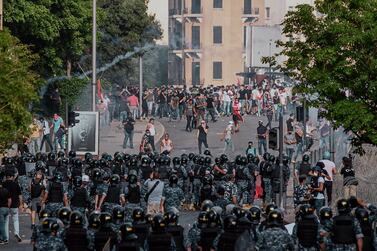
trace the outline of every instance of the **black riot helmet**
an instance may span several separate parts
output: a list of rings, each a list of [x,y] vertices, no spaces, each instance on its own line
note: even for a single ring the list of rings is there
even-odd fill
[[[227,161],[228,163],[228,159],[229,160],[227,155],[226,154],[222,154],[220,157],[222,164],[226,163]]]
[[[48,160],[51,161],[55,161],[56,159],[56,153],[54,152],[50,152],[48,155]]]
[[[169,184],[172,186],[176,185],[178,182],[178,176],[174,174],[170,176],[169,179]]]
[[[283,165],[289,165],[290,159],[288,156],[284,155],[283,158]]]
[[[123,159],[125,163],[128,163],[130,161],[131,157],[131,155],[127,153],[123,155]]]
[[[122,224],[120,228],[120,230],[122,237],[123,240],[136,240],[138,238],[136,234],[135,233],[135,229],[131,223],[129,222],[125,222],[127,223]]]
[[[72,150],[70,150],[68,154],[69,158],[75,158],[76,156],[76,151]]]
[[[323,221],[327,220],[331,220],[333,215],[332,210],[330,207],[323,207],[320,209],[319,216],[320,220]]]
[[[46,233],[57,232],[59,228],[59,225],[56,219],[52,218],[44,218],[41,224],[41,232]]]
[[[75,176],[73,179],[73,183],[74,187],[79,188],[77,187],[81,187],[82,183],[82,176]]]
[[[220,165],[221,163],[221,159],[218,157],[215,158],[215,163],[216,165]]]
[[[65,157],[65,155],[64,151],[60,150],[57,154],[58,159],[59,158],[61,158]]]
[[[272,204],[268,204],[265,208],[265,213],[264,211],[266,218],[270,212],[274,210],[278,209],[278,208],[275,204],[271,203]]]
[[[35,169],[36,171],[40,171],[45,174],[46,174],[48,170],[45,162],[41,161],[37,161],[35,165]]]
[[[102,177],[102,173],[100,169],[98,168],[94,168],[92,171],[91,176],[92,180],[97,181],[99,181]]]
[[[304,163],[308,163],[310,159],[310,156],[306,154],[304,154],[302,158],[302,160]]]
[[[135,208],[132,213],[132,218],[134,222],[140,222],[144,220],[145,216],[145,215],[144,211],[140,208]]]
[[[90,159],[93,159],[93,155],[91,153],[87,152],[86,154],[85,152],[84,158],[86,162]]]
[[[124,207],[122,207],[118,205],[113,208],[112,213],[113,220],[117,221],[120,220],[118,221],[123,221],[124,219],[125,212],[123,208]]]
[[[46,208],[42,209],[39,213],[39,218],[40,220],[44,218],[47,218],[52,216],[52,211],[50,209]]]
[[[205,157],[204,161],[205,163],[205,165],[210,166],[212,162],[212,161],[211,157],[207,157],[209,156]]]
[[[64,157],[60,158],[58,160],[58,166],[68,166],[69,162],[69,159],[68,159]]]
[[[203,157],[199,157],[198,161],[198,165],[204,165],[205,161],[205,158]]]
[[[237,220],[236,216],[232,215],[229,215],[225,217],[224,222],[224,230],[227,231],[231,231],[236,229],[237,227]]]
[[[54,176],[54,181],[57,182],[61,182],[63,179],[62,173],[57,171],[55,171]]]
[[[202,180],[203,185],[208,185],[212,186],[213,182],[213,180],[212,175],[205,175]]]
[[[279,227],[283,226],[283,217],[281,212],[279,211],[281,210],[273,210],[268,214],[267,221],[267,226],[272,227]]]
[[[209,227],[212,227],[219,226],[221,222],[221,218],[219,214],[214,210],[213,209],[209,211],[208,210],[207,215]]]
[[[112,215],[110,213],[106,212],[101,212],[100,217],[99,215],[101,226],[107,226],[107,225],[112,223]]]
[[[73,211],[70,216],[70,226],[83,226],[84,220],[83,215],[78,211]]]
[[[152,226],[152,230],[155,232],[161,232],[165,230],[166,228],[166,223],[163,216],[160,214],[156,214],[153,218],[151,226]]]
[[[249,209],[250,214],[248,214],[248,219],[254,224],[258,224],[260,222],[261,216],[261,209],[259,208],[260,207],[254,206]]]
[[[69,224],[70,220],[71,210],[67,207],[63,207],[58,210],[58,217],[64,224],[65,225]]]
[[[195,154],[193,153],[189,153],[188,158],[190,159],[188,160],[193,160],[193,159],[195,156]]]
[[[129,174],[127,178],[127,179],[130,185],[131,184],[136,184],[137,182],[137,176],[134,174]]]
[[[272,163],[275,163],[276,159],[277,158],[273,155],[270,155],[268,161]]]
[[[258,156],[255,156],[253,160],[253,162],[255,165],[259,165],[260,161],[260,160]]]
[[[174,157],[173,160],[173,165],[176,166],[180,165],[181,163],[181,159],[178,157]]]
[[[129,161],[129,165],[133,167],[137,166],[137,158],[133,157],[131,157],[131,159]]]
[[[170,166],[171,160],[169,156],[165,155],[164,157],[163,155],[163,164],[166,166]]]
[[[241,155],[237,155],[235,159],[235,164],[237,165],[241,165]]]
[[[204,155],[208,156],[212,156],[210,151],[207,149],[204,151]]]
[[[247,165],[248,161],[246,157],[244,156],[243,155],[240,159],[240,165],[243,166]]]
[[[355,211],[355,216],[361,224],[362,223],[364,222],[369,223],[369,214],[367,210],[366,209],[362,207],[358,207]]]
[[[207,212],[203,211],[204,212],[200,212],[198,216],[198,221],[197,219],[198,227],[200,228],[204,228],[208,226],[209,220],[207,214]]]
[[[299,212],[298,212],[300,216],[304,217],[309,215],[313,215],[314,213],[314,208],[308,204],[301,204],[299,208]]]
[[[165,212],[164,217],[164,219],[167,225],[172,225],[176,226],[178,223],[178,214],[171,210],[167,211],[169,212]]]
[[[113,174],[112,176],[111,174],[110,183],[113,185],[118,185],[120,182],[120,176],[117,174]]]
[[[204,200],[201,205],[201,210],[204,211],[209,211],[214,205],[212,201],[210,200]]]
[[[145,156],[145,158],[144,156],[141,160],[141,165],[144,166],[150,166],[151,162],[151,159],[150,158]]]
[[[351,211],[351,207],[348,201],[349,200],[344,199],[340,199],[339,201],[338,199],[337,205],[337,209],[339,214],[347,214]]]
[[[182,156],[181,159],[181,163],[182,165],[186,165],[187,164],[189,159],[188,158],[187,156]]]
[[[248,163],[252,163],[254,159],[255,156],[251,153],[247,154],[247,157]]]
[[[94,212],[92,213],[91,213],[88,220],[88,224],[89,228],[93,229],[97,229],[99,228],[101,224],[100,215],[98,212]]]
[[[35,159],[38,161],[41,161],[42,159],[42,153],[41,152],[37,152],[35,155]],[[6,157],[3,159],[4,160],[2,161],[6,163],[8,158],[10,157]]]
[[[232,210],[232,214],[238,219],[245,217],[247,215],[245,210],[242,208],[238,206],[235,206]]]
[[[266,151],[263,155],[263,159],[266,161],[268,161],[270,157],[270,154],[267,152]]]

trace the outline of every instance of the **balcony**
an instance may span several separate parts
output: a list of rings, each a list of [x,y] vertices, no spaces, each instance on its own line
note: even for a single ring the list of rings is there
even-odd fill
[[[189,22],[193,23],[197,23],[202,21],[203,13],[203,7],[195,9],[191,9],[185,8],[183,11],[184,16]]]
[[[258,21],[260,15],[259,11],[260,12],[259,8],[254,8],[246,9],[242,8],[241,10],[242,14],[241,17],[244,23],[253,23],[257,21]]]
[[[201,53],[202,44],[200,43],[194,43],[186,42],[184,45],[184,52],[185,52],[187,57],[194,59],[200,59],[202,54]]]

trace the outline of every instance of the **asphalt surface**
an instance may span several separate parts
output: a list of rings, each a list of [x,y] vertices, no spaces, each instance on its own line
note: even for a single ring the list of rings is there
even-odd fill
[[[183,119],[180,121],[169,121],[164,118],[159,120],[164,126],[166,131],[170,136],[173,142],[174,148],[173,156],[179,156],[183,153],[189,153],[191,152],[198,153],[198,148],[196,134],[197,131],[187,132],[185,130],[186,121]],[[238,154],[244,154],[246,150],[249,141],[253,141],[255,146],[257,146],[256,131],[258,120],[262,120],[266,123],[266,117],[246,116],[245,118],[245,122],[241,124],[240,131],[233,136],[233,142],[236,150],[232,153],[226,153],[230,156],[234,156]],[[10,227],[10,240],[8,245],[0,246],[0,250],[23,251],[33,250],[30,244],[31,229],[30,226],[31,223],[29,214],[20,214],[20,231],[23,241],[19,244],[14,237],[12,223]],[[214,156],[222,154],[224,147],[224,142],[220,141],[221,135],[231,119],[231,117],[221,117],[216,123],[210,122],[208,123],[209,129],[208,139],[209,149]],[[195,220],[198,214],[198,212],[185,211],[187,212],[181,212],[179,221],[182,226],[184,226],[186,231],[188,230]],[[256,204],[260,205],[262,203],[257,199]],[[275,121],[272,126],[277,126]]]

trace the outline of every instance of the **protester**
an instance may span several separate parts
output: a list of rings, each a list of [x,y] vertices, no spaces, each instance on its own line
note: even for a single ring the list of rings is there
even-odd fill
[[[169,137],[169,135],[170,134],[166,133],[165,134],[162,140],[161,139],[160,148],[160,153],[165,153],[169,155],[173,150],[173,145],[172,141]]]
[[[203,119],[198,127],[197,137],[198,141],[199,154],[203,153],[202,152],[202,146],[203,144],[205,148],[208,149],[207,137],[209,128],[207,124]]]
[[[130,149],[133,149],[133,143],[134,129],[135,121],[132,116],[131,112],[129,112],[127,116],[128,117],[123,120],[124,133],[123,148],[124,149],[128,148],[127,147],[127,144],[129,141],[129,145]]]

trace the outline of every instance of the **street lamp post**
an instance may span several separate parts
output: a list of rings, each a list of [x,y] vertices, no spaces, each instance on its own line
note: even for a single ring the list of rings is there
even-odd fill
[[[143,89],[143,59],[141,54],[139,57],[139,106],[140,118],[142,114],[142,105]]]
[[[92,12],[93,10],[92,29],[92,111],[95,111],[96,109],[96,42],[97,44],[96,37],[97,28],[96,21],[96,0],[94,0],[92,1],[93,7]]]
[[[278,204],[282,209],[283,207],[283,181],[284,183],[283,174],[283,146],[284,134],[283,129],[284,131],[283,118],[283,114],[282,109],[280,109],[279,118],[279,204]]]

